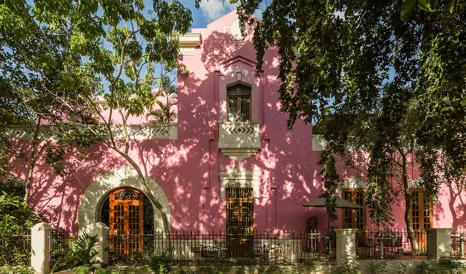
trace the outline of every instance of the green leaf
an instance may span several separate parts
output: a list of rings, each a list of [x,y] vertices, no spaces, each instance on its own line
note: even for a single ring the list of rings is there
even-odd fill
[[[425,11],[429,12],[433,12],[433,10],[431,8],[430,0],[418,0],[418,5],[419,9]]]
[[[415,7],[417,0],[405,0],[402,5],[401,8],[401,17],[405,18],[406,17],[410,14],[414,7]]]

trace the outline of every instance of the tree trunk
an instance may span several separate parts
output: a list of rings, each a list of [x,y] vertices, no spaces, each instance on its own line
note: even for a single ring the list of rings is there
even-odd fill
[[[404,189],[405,209],[404,217],[406,224],[408,236],[413,251],[417,252],[419,248],[417,240],[415,236],[412,222],[410,214],[410,210],[412,203],[411,194],[410,196],[409,190],[407,170],[407,163],[406,156],[402,154],[402,177]]]
[[[29,197],[28,193],[33,181],[33,174],[35,166],[36,160],[37,160],[36,151],[38,149],[39,143],[38,139],[41,122],[42,117],[40,116],[39,115],[35,130],[32,145],[33,145],[32,149],[31,156],[30,155],[31,160],[28,171],[27,176],[25,180],[25,193],[23,198],[24,202],[28,203],[28,197]],[[41,150],[38,154],[42,153],[42,148]]]

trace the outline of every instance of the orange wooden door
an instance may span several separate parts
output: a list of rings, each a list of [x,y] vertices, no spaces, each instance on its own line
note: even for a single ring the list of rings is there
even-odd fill
[[[124,188],[126,189],[119,189],[110,193],[110,235],[112,235],[110,245],[117,254],[131,255],[135,253],[142,253],[143,249],[143,200],[144,196],[139,190]]]
[[[422,190],[418,189],[411,189],[410,192],[411,197],[411,201],[410,216],[412,221],[414,233],[420,249],[427,249],[427,244],[426,229],[433,228],[433,220],[432,201],[429,201],[424,195]]]

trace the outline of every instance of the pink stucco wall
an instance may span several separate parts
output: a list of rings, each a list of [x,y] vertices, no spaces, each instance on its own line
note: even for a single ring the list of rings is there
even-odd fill
[[[220,199],[220,172],[232,170],[239,164],[218,150],[218,122],[226,119],[226,85],[236,80],[236,70],[242,71],[243,81],[252,84],[252,120],[261,122],[261,139],[262,147],[257,154],[242,161],[240,166],[260,173],[260,196],[254,203],[254,221],[256,230],[304,230],[307,218],[313,215],[318,217],[320,228],[328,226],[325,209],[304,208],[300,204],[318,196],[323,186],[318,174],[319,152],[311,151],[312,127],[298,121],[291,132],[286,130],[287,114],[280,113],[280,104],[277,92],[279,85],[277,78],[279,57],[276,51],[270,50],[265,54],[263,72],[255,73],[255,53],[249,35],[244,42],[236,43],[229,30],[236,20],[236,13],[231,13],[210,24],[204,29],[193,29],[194,32],[203,34],[201,48],[196,48],[193,56],[183,56],[180,61],[187,65],[190,75],[178,77],[178,140],[149,140],[134,142],[130,152],[145,173],[159,183],[167,195],[170,203],[172,228],[187,230],[225,230],[225,202]],[[89,184],[103,174],[129,165],[124,160],[102,143],[68,156],[70,173],[63,177],[57,176],[44,161],[38,163],[30,193],[30,204],[50,220],[52,224],[64,228],[71,233],[76,233],[78,228],[77,221],[78,207],[83,194]],[[466,226],[465,202],[466,198],[465,192],[455,192],[443,187],[434,211],[435,227]],[[403,214],[403,201],[393,207],[398,227],[404,227]],[[17,158],[18,174],[24,178],[25,168]],[[18,145],[28,146],[23,142]]]

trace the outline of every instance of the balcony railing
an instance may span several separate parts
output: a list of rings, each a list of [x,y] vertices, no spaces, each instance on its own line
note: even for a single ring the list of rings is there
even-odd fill
[[[240,161],[245,158],[256,154],[257,150],[261,148],[260,131],[260,122],[220,122],[219,127],[219,142],[218,147],[222,150],[223,154],[227,155]]]
[[[401,259],[405,260],[423,258],[426,256],[427,244],[427,234],[424,230],[414,231],[414,235],[417,241],[418,246],[418,250],[413,252],[413,249],[408,238],[408,232],[405,230],[393,230],[381,231],[375,230],[373,231],[367,230],[362,232],[358,232],[356,238],[356,249],[358,258],[363,259]]]

